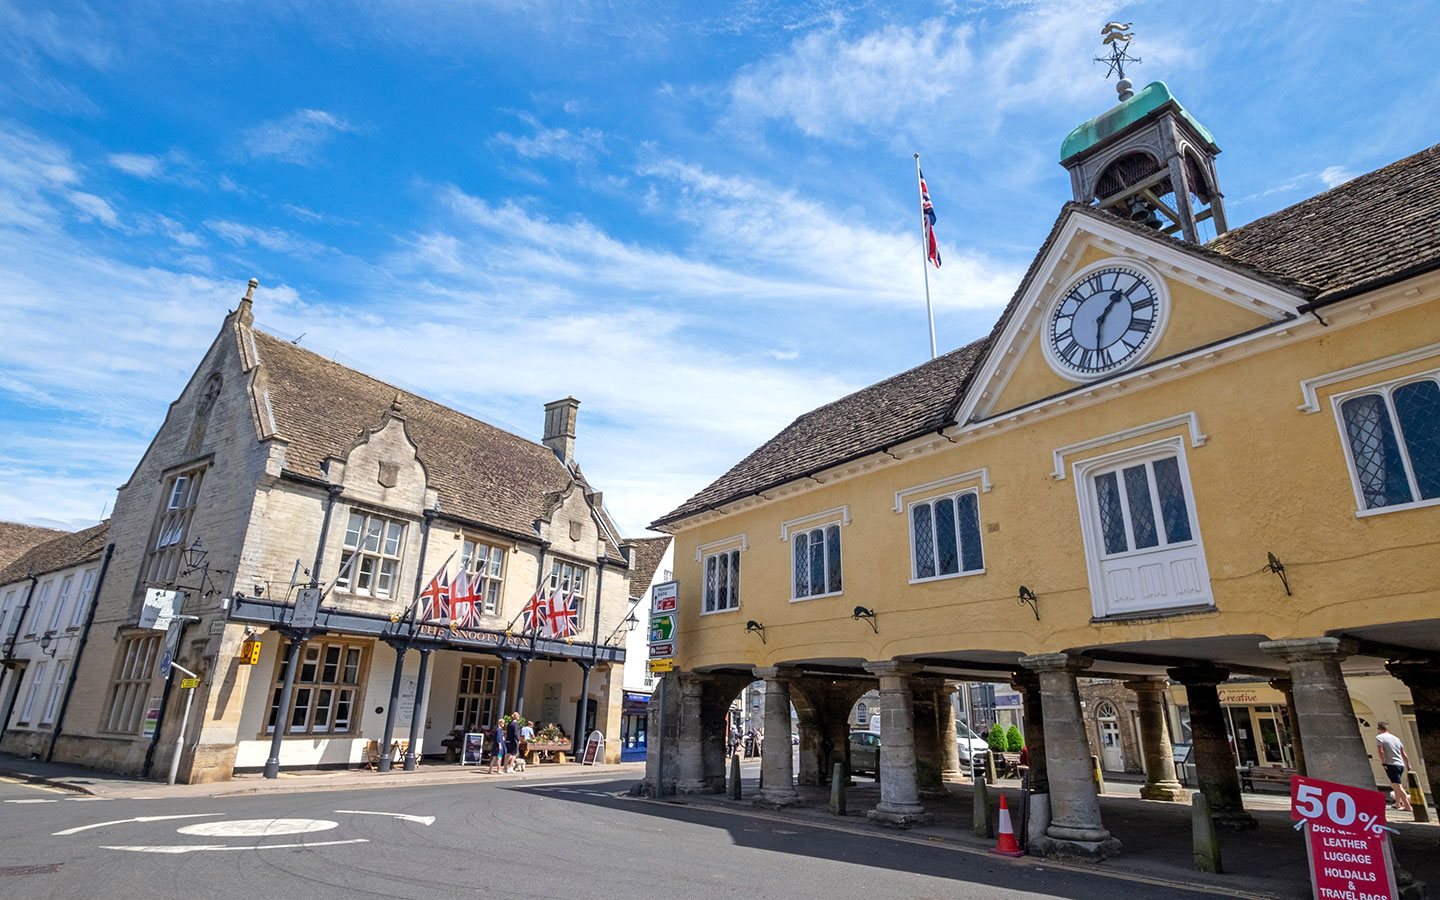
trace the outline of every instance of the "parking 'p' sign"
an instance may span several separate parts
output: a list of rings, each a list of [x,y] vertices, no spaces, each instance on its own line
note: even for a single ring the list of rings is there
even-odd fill
[[[1306,832],[1311,878],[1316,897],[1340,900],[1393,900],[1398,897],[1387,833],[1392,830],[1385,825],[1385,803],[1383,795],[1375,790],[1297,776],[1292,779],[1292,816]]]

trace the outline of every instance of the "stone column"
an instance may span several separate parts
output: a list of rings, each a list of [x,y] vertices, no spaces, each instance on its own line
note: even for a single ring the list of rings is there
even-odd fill
[[[958,746],[958,731],[953,699],[955,687],[946,685],[939,691],[937,699],[941,740],[943,757],[942,776],[958,777],[961,773],[961,767]]]
[[[1140,796],[1144,799],[1172,801],[1185,801],[1188,795],[1175,776],[1172,746],[1166,729],[1163,700],[1166,683],[1163,679],[1155,680],[1146,679],[1126,682],[1124,686],[1136,693],[1137,699],[1142,748],[1147,776],[1146,783],[1140,790]]]
[[[680,716],[678,734],[678,766],[676,790],[679,794],[707,793],[707,784],[704,777],[703,689],[705,677],[694,673],[681,673],[677,679],[680,691]]]
[[[753,669],[756,677],[765,680],[764,715],[764,737],[762,749],[762,786],[755,800],[756,805],[776,809],[800,803],[800,797],[794,786],[793,751],[790,739],[790,679],[795,676],[794,670],[775,667]]]
[[[1309,777],[1360,787],[1376,788],[1376,781],[1339,663],[1354,652],[1353,644],[1329,637],[1261,642],[1260,649],[1288,662],[1297,721],[1306,747],[1306,766]]]
[[[943,781],[944,753],[939,712],[940,693],[944,680],[932,678],[912,678],[911,682],[912,694],[912,714],[915,748],[917,792],[920,799],[937,799],[948,795]]]
[[[1018,662],[1038,675],[1045,730],[1044,743],[1050,802],[1051,822],[1042,838],[1032,842],[1032,846],[1044,855],[1058,853],[1099,860],[1119,853],[1120,843],[1103,826],[1096,787],[1091,771],[1089,746],[1082,716],[1076,678],[1077,672],[1089,667],[1093,661],[1085,656],[1058,653],[1023,657]]]
[[[924,669],[918,664],[896,661],[865,663],[863,668],[880,678],[881,745],[879,758],[881,802],[867,814],[871,820],[883,825],[906,827],[923,823],[929,819],[919,801],[916,766],[915,738],[910,677]]]
[[[1433,662],[1401,662],[1389,662],[1386,667],[1391,674],[1405,684],[1412,696],[1420,745],[1420,757],[1424,760],[1432,797],[1440,798],[1436,788],[1440,785],[1440,664]],[[1407,748],[1413,765],[1416,759],[1415,748]]]
[[[1186,686],[1193,746],[1192,755],[1196,768],[1198,787],[1209,803],[1215,823],[1219,826],[1235,830],[1249,830],[1257,827],[1259,823],[1244,808],[1235,756],[1231,748],[1223,712],[1216,687],[1230,676],[1229,670],[1217,666],[1202,665],[1168,669],[1170,678]]]
[[[1050,821],[1048,768],[1046,762],[1045,723],[1038,676],[1036,672],[1023,668],[1012,673],[1012,686],[1022,693],[1025,725],[1024,736],[1030,775],[1031,813],[1027,826],[1028,837],[1032,842],[1044,837]]]
[[[797,710],[798,715],[797,730],[799,741],[797,782],[803,785],[817,786],[824,783],[827,775],[822,766],[822,743],[823,737],[816,711]]]
[[[1304,757],[1302,737],[1300,733],[1294,704],[1293,683],[1290,678],[1276,678],[1269,681],[1270,686],[1284,695],[1285,709],[1286,729],[1290,737],[1294,762],[1297,773],[1303,776],[1307,774]]]
[[[701,692],[701,697],[699,730],[702,759],[702,778],[705,792],[724,794],[729,764],[726,749],[728,730],[728,705],[730,697],[720,695],[719,687],[714,680],[704,683]]]

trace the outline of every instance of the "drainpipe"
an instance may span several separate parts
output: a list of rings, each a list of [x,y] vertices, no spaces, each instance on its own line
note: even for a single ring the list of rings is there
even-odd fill
[[[14,649],[19,637],[21,627],[30,607],[34,591],[39,579],[32,568],[28,575],[30,582],[25,599],[18,612],[18,617],[15,621],[15,629],[6,644],[3,658],[7,661],[13,657]],[[0,720],[0,741],[4,738],[13,711],[13,707],[18,697],[18,684],[7,704],[3,720]],[[17,668],[13,671],[19,671],[23,677],[23,671]],[[7,666],[7,672],[11,670]]]
[[[92,593],[91,606],[74,651],[66,687],[56,718],[56,724],[51,736],[45,759],[47,763],[51,761],[54,753],[56,742],[62,731],[64,719],[77,677],[81,656],[86,646],[88,638],[98,607],[98,602],[115,546],[113,542],[106,547],[101,567]]]
[[[323,564],[326,545],[334,506],[343,489],[342,485],[332,484],[327,487],[327,500],[315,556],[311,572],[310,588],[316,588],[320,586],[320,572]]]

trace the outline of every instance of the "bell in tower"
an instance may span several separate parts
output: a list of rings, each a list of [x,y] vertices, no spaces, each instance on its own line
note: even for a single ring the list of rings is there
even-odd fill
[[[1220,151],[1211,133],[1180,105],[1163,82],[1152,82],[1136,94],[1124,71],[1125,64],[1141,61],[1127,54],[1131,25],[1111,22],[1101,31],[1111,55],[1100,58],[1118,78],[1119,104],[1073,130],[1062,143],[1061,164],[1070,172],[1075,199],[1171,235],[1178,233],[1186,240],[1201,244],[1200,223],[1210,219],[1216,236],[1228,230],[1214,160]]]

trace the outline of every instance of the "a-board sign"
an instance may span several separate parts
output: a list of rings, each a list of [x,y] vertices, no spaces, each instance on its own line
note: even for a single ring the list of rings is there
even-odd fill
[[[653,659],[670,658],[675,656],[675,645],[674,641],[662,641],[649,644],[649,658]]]
[[[648,661],[649,672],[653,674],[658,673],[672,672],[674,669],[674,662],[673,658],[665,658],[661,659],[653,659]]]
[[[1292,778],[1292,817],[1305,827],[1311,881],[1316,897],[1354,898],[1368,900],[1396,900],[1399,896],[1395,880],[1393,858],[1388,835],[1393,830],[1386,825],[1384,795],[1378,791],[1298,776]]]
[[[292,628],[299,629],[309,629],[315,626],[322,593],[319,588],[306,588],[298,591],[292,616],[291,623]]]
[[[461,760],[461,765],[473,764],[478,765],[482,762],[485,736],[480,733],[466,733],[463,737]]]
[[[158,696],[153,698],[149,698],[148,707],[145,714],[142,736],[147,738],[151,738],[155,736],[160,715],[161,700]]]
[[[198,687],[199,683],[199,677],[191,677],[189,678],[183,678],[180,683],[180,689],[193,689]]]
[[[652,612],[657,613],[675,612],[678,605],[678,581],[669,581],[652,586]]]
[[[604,737],[598,730],[592,732],[587,742],[582,759],[582,765],[590,766],[594,765],[599,761],[603,762],[603,755]]]

